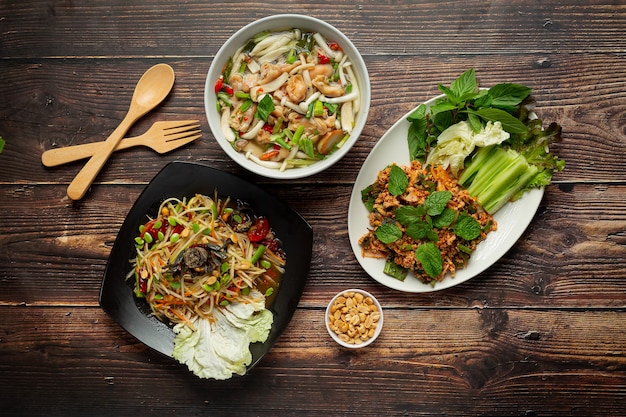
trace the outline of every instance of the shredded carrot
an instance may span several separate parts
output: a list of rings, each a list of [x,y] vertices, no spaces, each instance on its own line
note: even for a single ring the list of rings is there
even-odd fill
[[[279,153],[279,151],[277,150],[274,150],[266,152],[259,157],[260,160],[266,161],[278,155]]]

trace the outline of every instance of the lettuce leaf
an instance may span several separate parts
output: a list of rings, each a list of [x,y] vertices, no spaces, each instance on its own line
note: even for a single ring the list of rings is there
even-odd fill
[[[248,297],[242,302],[233,303],[225,308],[216,308],[213,315],[214,321],[198,318],[193,322],[195,331],[185,324],[177,324],[174,328],[175,333],[174,348],[172,355],[175,359],[184,364],[195,374],[201,378],[210,378],[218,380],[230,379],[234,374],[244,375],[247,367],[252,361],[252,355],[249,348],[250,343],[266,341],[273,323],[273,314],[265,308],[265,298],[259,291],[252,291]]]

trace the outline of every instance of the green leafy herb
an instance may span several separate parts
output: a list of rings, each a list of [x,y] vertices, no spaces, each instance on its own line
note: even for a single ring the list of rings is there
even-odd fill
[[[408,225],[412,223],[418,222],[422,220],[422,216],[427,213],[426,212],[423,206],[401,206],[396,209],[394,213],[397,221],[404,225]]]
[[[375,234],[378,239],[385,244],[389,244],[394,242],[402,237],[402,232],[395,224],[391,223],[384,223],[377,228]]]
[[[425,199],[424,206],[427,212],[431,216],[433,216],[441,214],[452,197],[452,193],[449,191],[436,191],[429,194],[427,198]]]
[[[412,239],[417,240],[426,239],[432,241],[438,241],[438,235],[433,229],[433,227],[431,223],[421,221],[413,223],[407,226],[406,231],[407,236],[411,237]]]
[[[453,226],[453,230],[455,234],[465,240],[469,241],[480,237],[481,227],[477,220],[471,216],[463,213],[464,214],[460,214]]]
[[[453,223],[456,218],[456,211],[450,208],[445,208],[441,214],[432,217],[433,227],[437,228],[441,228],[446,227]]]
[[[408,184],[408,178],[406,174],[403,169],[396,165],[392,165],[389,175],[388,189],[390,193],[394,196],[398,196],[404,193]]]
[[[256,112],[256,116],[263,120],[267,122],[269,115],[275,108],[271,95],[266,95],[259,101]]]
[[[474,68],[462,74],[447,87],[440,84],[438,88],[445,95],[430,106],[421,105],[406,118],[410,123],[407,136],[410,159],[425,162],[432,150],[436,148],[439,135],[450,126],[466,121],[473,132],[478,133],[490,122],[500,124],[503,130],[509,134],[509,138],[497,145],[477,145],[470,155],[461,162],[461,170],[458,178],[460,185],[468,189],[470,195],[476,197],[488,213],[493,214],[507,202],[519,199],[526,190],[542,187],[550,184],[554,173],[564,169],[565,162],[549,152],[549,144],[561,141],[561,127],[554,122],[544,129],[542,121],[532,112],[534,105],[529,87],[513,83],[499,83],[488,89],[479,89]]]
[[[441,274],[443,270],[443,260],[440,252],[436,245],[430,242],[419,245],[415,252],[416,257],[421,264],[424,270],[430,277],[435,278]]]

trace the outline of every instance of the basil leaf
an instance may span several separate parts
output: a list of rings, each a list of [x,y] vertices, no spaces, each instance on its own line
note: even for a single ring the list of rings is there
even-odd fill
[[[477,220],[471,216],[463,213],[457,219],[457,220],[453,226],[453,230],[455,234],[465,240],[469,241],[475,239],[480,236],[481,227]]]
[[[501,84],[496,84],[488,90],[488,94],[492,97],[491,104],[492,106],[503,107],[517,106],[525,99],[529,96],[532,90],[531,88],[519,84],[507,83],[503,83]]]
[[[388,188],[389,192],[394,196],[398,196],[404,193],[408,184],[408,178],[406,174],[403,169],[396,165],[392,165],[389,175]]]
[[[422,120],[425,119],[426,110],[427,108],[425,104],[420,104],[407,118],[408,121],[411,122],[418,120]]]
[[[395,224],[389,223],[384,223],[376,229],[375,234],[380,241],[385,244],[389,244],[394,242],[402,237],[402,232]]]
[[[263,120],[267,122],[269,115],[275,109],[274,104],[272,99],[270,95],[266,95],[259,101],[256,112],[256,116]]]
[[[424,162],[427,154],[429,150],[429,146],[427,138],[427,120],[423,118],[421,119],[414,119],[409,126],[407,137],[410,160],[417,160]]]
[[[449,102],[441,102],[433,105],[430,108],[431,113],[434,115],[448,111],[454,110],[457,109],[457,106]]]
[[[475,94],[477,87],[477,83],[474,69],[470,69],[461,74],[456,80],[452,81],[450,88],[458,98],[460,102],[464,101],[470,98]]]
[[[528,127],[521,121],[504,110],[493,108],[482,108],[475,111],[471,110],[466,110],[470,113],[473,113],[486,120],[494,122],[496,121],[500,121],[504,130],[510,133],[525,133],[528,131]]]
[[[436,191],[429,194],[425,200],[424,205],[428,215],[435,216],[441,214],[452,197],[452,193],[449,191]]]
[[[426,274],[433,278],[439,277],[443,270],[443,260],[440,251],[434,243],[430,242],[419,245],[415,252],[415,254],[417,259],[421,264]]]
[[[426,214],[425,210],[423,206],[401,206],[396,208],[394,213],[396,220],[400,223],[404,225],[408,225],[411,223],[419,222],[424,214]]]

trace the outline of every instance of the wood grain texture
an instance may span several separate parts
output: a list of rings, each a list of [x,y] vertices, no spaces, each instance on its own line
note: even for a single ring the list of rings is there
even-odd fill
[[[0,135],[7,141],[0,162],[0,416],[212,415],[263,416],[427,416],[621,416],[626,414],[626,340],[624,335],[626,300],[626,35],[626,3],[608,0],[416,1],[263,1],[242,2],[148,0],[137,4],[114,0],[75,1],[9,0],[0,4]],[[221,382],[201,380],[176,363],[144,347],[109,318],[98,305],[99,290],[108,257],[124,217],[149,180],[170,161],[197,161],[256,182],[300,212],[315,230],[310,273],[295,316],[274,347],[248,376]],[[370,278],[361,268],[349,244],[346,219],[352,186],[364,159],[385,132],[416,105],[438,94],[437,83],[447,84],[468,68],[475,68],[482,86],[512,81],[532,87],[540,118],[563,125],[563,141],[552,148],[566,161],[566,169],[554,177],[531,224],[518,242],[491,268],[470,281],[439,293],[409,294],[387,289]],[[214,139],[206,121],[203,98],[206,74],[217,50],[231,34],[254,19],[283,12],[303,13],[328,21],[350,37],[366,61],[372,87],[372,106],[362,137],[344,159],[326,171],[306,179],[283,181],[258,178],[229,160]],[[154,121],[200,119],[203,139],[163,156],[142,148],[114,153],[83,201],[71,202],[65,191],[82,162],[47,169],[39,161],[44,150],[104,140],[125,116],[136,82],[147,68],[161,61],[174,67],[177,79],[169,98],[130,128],[129,136],[142,134]],[[377,295],[386,312],[382,337],[367,349],[351,352],[334,346],[323,327],[323,310],[333,294],[347,287],[360,287]]]

